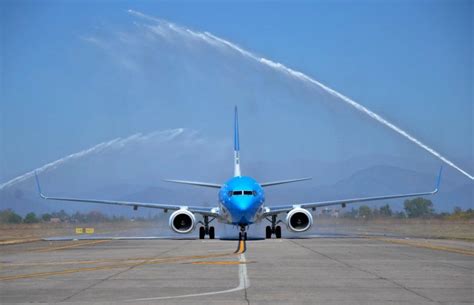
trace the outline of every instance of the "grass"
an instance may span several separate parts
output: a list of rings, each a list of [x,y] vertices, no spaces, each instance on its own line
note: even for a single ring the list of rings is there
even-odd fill
[[[54,236],[75,235],[75,227],[88,228],[94,228],[96,234],[101,234],[141,227],[146,227],[152,225],[151,221],[146,223],[136,222],[124,221],[122,222],[98,223],[55,223],[19,224],[0,224],[0,242],[3,242],[15,240],[30,240]]]
[[[322,230],[333,230],[356,233],[357,234],[378,234],[397,235],[411,237],[447,239],[474,241],[474,220],[465,220],[425,219],[406,219],[384,218],[371,219],[367,220],[359,219],[329,218],[315,218],[315,225]]]

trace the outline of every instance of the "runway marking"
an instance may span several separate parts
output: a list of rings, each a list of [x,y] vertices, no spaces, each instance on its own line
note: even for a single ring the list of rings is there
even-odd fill
[[[213,295],[230,293],[235,292],[246,289],[250,287],[250,282],[248,277],[247,270],[245,254],[241,253],[243,254],[239,254],[240,258],[239,259],[239,268],[238,272],[239,278],[239,285],[236,287],[231,289],[219,291],[192,294],[173,296],[160,297],[144,298],[139,299],[127,300],[127,302],[149,301],[158,300],[185,298],[205,296]]]
[[[0,267],[5,267],[28,266],[34,266],[63,265],[86,264],[111,263],[133,262],[134,261],[138,262],[149,261],[153,263],[155,262],[164,261],[201,259],[212,258],[216,258],[236,255],[233,253],[215,253],[217,254],[200,255],[186,256],[162,257],[158,258],[154,257],[140,257],[134,258],[112,259],[86,260],[79,260],[56,262],[41,262],[19,263],[0,263]]]
[[[0,241],[0,245],[12,245],[16,244],[27,243],[39,241],[42,239],[38,238],[32,238],[26,239],[26,238],[24,239],[20,239],[10,240]]]
[[[110,242],[110,240],[97,240],[93,241],[89,241],[80,243],[74,243],[76,244],[62,246],[50,248],[49,247],[36,249],[31,250],[29,251],[36,252],[49,252],[59,250],[74,248],[86,245],[100,244],[101,243]]]
[[[118,260],[117,264],[113,264],[102,266],[89,267],[68,269],[64,270],[47,272],[41,272],[35,273],[6,276],[0,277],[0,281],[7,281],[12,280],[33,278],[42,277],[46,277],[60,275],[83,272],[103,270],[122,268],[133,266],[170,263],[200,259],[217,258],[237,255],[233,253],[222,253],[220,254],[201,255],[187,256],[178,257],[158,258],[152,258],[121,260],[123,261]],[[106,261],[99,260],[97,261],[88,261],[88,263],[93,264],[96,262],[101,262],[105,263]],[[122,263],[127,261],[129,263]]]
[[[246,250],[246,241],[244,240],[239,240],[239,242],[237,250],[234,252],[237,254],[241,254],[245,252]]]
[[[387,238],[371,237],[366,237],[369,239],[381,241],[390,243],[406,245],[412,246],[420,248],[424,248],[434,250],[444,251],[461,254],[472,256],[474,256],[474,251],[466,249],[451,247],[438,245],[430,244],[426,242],[422,243],[418,241],[414,240],[394,239]]]

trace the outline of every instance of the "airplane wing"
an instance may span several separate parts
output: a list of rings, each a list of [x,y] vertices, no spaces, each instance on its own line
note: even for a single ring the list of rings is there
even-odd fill
[[[266,187],[271,186],[284,184],[296,182],[309,180],[313,178],[310,177],[305,177],[307,178],[300,178],[296,179],[284,180],[268,182],[260,183],[261,187]]]
[[[220,184],[204,182],[193,181],[181,180],[165,179],[162,181],[176,183],[181,184],[185,184],[189,185],[205,187],[216,188],[220,188],[223,186]]]
[[[53,197],[47,196],[43,194],[41,188],[37,174],[35,172],[35,176],[39,194],[41,198],[48,200],[68,201],[75,202],[95,203],[104,204],[114,205],[129,206],[135,210],[139,207],[151,208],[167,210],[174,210],[185,209],[193,213],[200,214],[206,216],[217,217],[218,215],[214,208],[200,207],[196,206],[176,205],[137,202],[108,200],[92,199],[73,198],[67,197]]]
[[[402,198],[413,197],[427,195],[432,195],[438,192],[439,189],[442,171],[442,167],[441,166],[438,176],[436,185],[434,190],[426,192],[413,193],[403,194],[387,195],[383,196],[367,197],[344,199],[338,200],[324,201],[304,203],[298,204],[278,206],[266,207],[266,211],[263,216],[269,216],[287,212],[295,208],[304,208],[306,209],[322,207],[337,205],[342,205],[344,208],[346,204],[374,201],[379,200]]]

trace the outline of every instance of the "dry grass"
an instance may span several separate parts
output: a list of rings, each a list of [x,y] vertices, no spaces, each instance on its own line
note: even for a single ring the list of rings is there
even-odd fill
[[[316,218],[315,223],[319,229],[326,230],[333,230],[357,233],[358,234],[383,234],[416,237],[429,238],[456,239],[474,241],[474,220],[456,221],[436,219],[374,219],[368,220],[335,218]]]
[[[88,228],[95,228],[95,233],[102,234],[140,227],[150,226],[152,223],[147,223],[123,221],[124,222],[104,223],[86,223],[88,224],[59,223],[55,224],[51,223],[25,224],[0,224],[0,242],[15,240],[25,240],[55,236],[75,235],[75,227]]]

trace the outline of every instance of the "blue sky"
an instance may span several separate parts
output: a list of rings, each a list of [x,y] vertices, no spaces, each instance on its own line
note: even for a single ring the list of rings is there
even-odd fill
[[[108,1],[86,2],[62,1],[2,1],[0,5],[2,37],[1,150],[0,160],[2,181],[56,159],[115,137],[167,128],[186,127],[206,132],[230,119],[232,113],[216,113],[221,121],[194,124],[191,114],[198,111],[213,112],[213,107],[202,109],[189,103],[183,113],[171,111],[157,117],[132,118],[131,113],[147,113],[149,104],[154,103],[152,85],[134,84],[136,78],[117,68],[111,68],[110,53],[102,53],[84,39],[113,33],[132,31],[135,20],[125,11],[132,9],[199,31],[207,31],[231,41],[248,50],[302,72],[341,92],[387,118],[463,166],[472,169],[473,140],[473,40],[473,6],[471,1],[382,1],[238,2],[164,2],[138,1],[113,3]],[[363,144],[356,148],[355,155],[374,154],[378,145],[382,153],[394,152],[396,140],[387,140],[364,150]],[[370,123],[351,128],[352,117],[345,127],[363,132],[374,126]],[[410,144],[404,143],[398,154],[410,155],[413,151]],[[302,159],[319,152],[318,146],[309,146]],[[322,134],[318,145],[331,146],[331,138]],[[392,138],[388,133],[374,134],[374,139]],[[285,160],[290,162],[295,152],[288,148]],[[351,156],[350,149],[343,145],[344,152],[337,157]],[[332,117],[322,118],[319,127],[324,128]],[[321,158],[336,158],[328,149]],[[254,129],[260,120],[248,118]],[[230,133],[224,131],[215,133],[216,138]],[[304,135],[293,143],[306,141]],[[150,78],[160,80],[159,76],[153,74]],[[271,148],[261,151],[270,155]],[[169,82],[179,83],[179,77]],[[189,120],[179,119],[189,115]],[[427,153],[417,152],[421,157]]]

